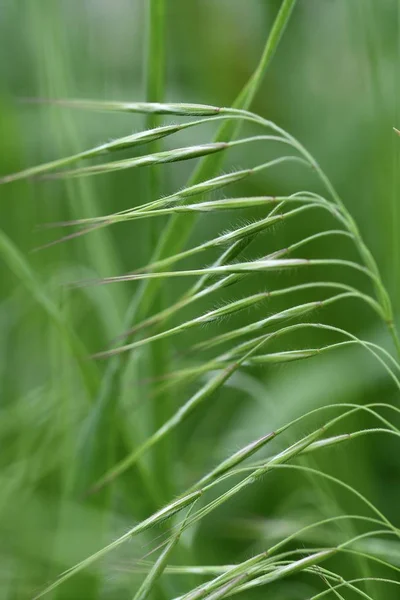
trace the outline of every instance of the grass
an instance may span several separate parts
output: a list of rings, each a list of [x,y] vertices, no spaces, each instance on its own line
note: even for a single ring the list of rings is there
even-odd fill
[[[259,61],[231,107],[214,100],[169,101],[168,67],[172,5],[162,0],[152,0],[137,17],[143,34],[145,92],[128,93],[130,100],[75,100],[71,63],[79,55],[62,51],[64,8],[53,3],[28,9],[37,50],[38,89],[21,95],[32,98],[7,111],[9,121],[33,113],[50,126],[43,158],[27,168],[21,152],[30,144],[30,135],[21,137],[18,156],[3,157],[0,184],[6,206],[0,249],[4,265],[0,319],[4,330],[2,384],[1,555],[5,566],[0,581],[3,598],[134,598],[218,599],[232,596],[288,598],[397,598],[400,566],[397,447],[399,435],[400,343],[395,320],[399,300],[387,275],[396,259],[381,260],[377,225],[370,236],[361,184],[355,195],[361,206],[348,208],[348,194],[335,190],[336,153],[328,170],[296,135],[260,103],[265,82],[279,81],[279,50],[296,53],[296,22],[308,23],[303,3],[285,0],[268,15],[269,30]],[[29,255],[27,239],[17,230],[20,214],[41,227],[34,236],[40,251]],[[380,56],[375,44],[368,52],[374,86],[379,78]],[[357,161],[349,149],[343,162],[354,165],[347,178],[357,178]],[[65,14],[85,19],[76,5]],[[20,9],[6,10],[10,24]],[[377,16],[371,11],[364,25],[370,27]],[[188,25],[195,42],[196,26]],[[98,142],[112,131],[112,140]],[[386,210],[394,211],[390,195]],[[319,120],[309,120],[310,132]]]

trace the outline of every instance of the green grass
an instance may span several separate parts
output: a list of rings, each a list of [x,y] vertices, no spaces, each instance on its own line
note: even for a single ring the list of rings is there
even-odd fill
[[[394,133],[396,106],[389,87],[397,65],[398,8],[393,0],[384,8],[371,3],[269,2],[155,0],[114,5],[45,0],[28,8],[5,2],[0,33],[14,58],[3,72],[0,155],[1,226],[0,381],[1,391],[0,596],[6,599],[213,599],[229,597],[291,599],[343,598],[396,599],[400,580],[399,443],[400,344],[398,335],[397,240],[400,225],[396,208],[398,140]]]

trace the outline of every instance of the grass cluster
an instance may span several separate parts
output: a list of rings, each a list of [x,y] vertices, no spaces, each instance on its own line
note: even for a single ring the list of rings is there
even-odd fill
[[[63,185],[74,208],[65,219],[47,219],[39,254],[78,244],[89,265],[62,267],[54,280],[42,278],[6,233],[0,232],[0,253],[18,286],[4,302],[4,312],[12,303],[29,313],[23,297],[28,296],[38,313],[33,333],[22,329],[25,345],[46,331],[46,358],[51,376],[3,403],[2,530],[8,541],[0,547],[7,573],[2,576],[3,598],[106,598],[214,600],[240,594],[244,598],[366,598],[398,597],[400,581],[400,527],[365,483],[356,454],[375,448],[397,451],[399,440],[400,344],[392,301],[380,270],[351,213],[315,157],[288,131],[250,109],[297,2],[282,0],[257,67],[231,107],[165,101],[165,0],[148,2],[146,56],[146,102],[46,98],[34,101],[52,110],[103,114],[112,118],[114,113],[143,115],[143,129],[39,165],[5,174],[0,178],[1,189],[36,189],[38,196]],[[136,188],[129,190],[125,209],[101,211],[95,206],[93,182],[112,181],[136,170],[144,173]],[[327,389],[339,368],[351,379],[359,363],[365,382],[372,373],[381,381],[383,393],[372,400],[354,395],[349,400]],[[293,363],[316,365],[306,372],[305,395],[326,394],[328,400],[307,404],[296,381],[280,397],[268,383],[279,368],[288,382]],[[264,175],[281,169],[294,184],[305,169],[310,185],[306,188],[253,192]],[[364,337],[345,319],[348,305],[354,305],[380,333]],[[187,182],[170,191],[166,183],[165,170],[183,162]],[[128,241],[122,261],[116,255],[118,231],[124,231]],[[245,166],[224,168],[225,156],[242,156]],[[283,399],[286,393],[295,398],[286,414]],[[342,356],[341,363],[323,362],[330,356]],[[281,238],[288,242],[275,245],[277,227]],[[32,349],[28,369],[36,370]],[[115,188],[110,184],[111,208]]]

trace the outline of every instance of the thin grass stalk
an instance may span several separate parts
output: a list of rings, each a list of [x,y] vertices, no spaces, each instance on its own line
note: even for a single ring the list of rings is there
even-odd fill
[[[238,566],[238,564],[227,564],[223,565],[211,565],[191,566],[193,565],[168,566],[164,569],[166,573],[172,575],[183,575],[188,574],[200,576],[217,576],[222,575],[231,569]],[[335,523],[345,519],[382,525],[380,520],[369,517],[364,517],[360,515],[338,515],[317,522],[305,527],[296,533],[302,541],[301,533],[307,533],[307,530],[325,525],[331,523]],[[345,547],[343,543],[340,547],[340,551],[350,555],[361,556],[397,572],[400,573],[400,568],[367,552]],[[126,568],[120,567],[116,570],[140,573],[145,573],[156,564],[149,561],[140,560],[137,567]],[[300,552],[304,553],[313,550],[319,550],[323,548],[319,548],[297,550],[281,553],[274,557],[274,564],[283,564],[282,558],[286,556],[294,556]],[[267,559],[264,565],[260,566],[259,573],[267,572],[272,568]],[[359,541],[359,535],[345,543],[346,545]],[[388,535],[393,532],[385,530],[381,530]],[[372,537],[373,532],[369,532],[367,537]],[[268,557],[268,551],[264,552]],[[169,542],[165,542],[166,547]]]
[[[237,493],[266,473],[270,468],[289,468],[314,473],[341,486],[352,493],[370,508],[389,529],[399,535],[398,531],[380,511],[360,493],[349,485],[338,479],[310,468],[298,465],[290,465],[286,464],[289,459],[298,455],[324,434],[328,427],[331,427],[343,418],[362,407],[358,407],[333,419],[321,428],[308,435],[268,461],[265,465],[257,469],[242,481],[213,501],[204,508],[199,510],[186,524],[188,526]],[[130,530],[125,534],[98,552],[83,561],[61,575],[59,579],[43,591],[37,598],[54,589],[64,581],[101,558],[135,534],[139,533],[169,517],[185,506],[189,505],[193,502],[207,489],[214,486],[231,474],[223,474],[218,479],[201,490],[188,494],[172,503]],[[280,547],[281,543],[268,550],[271,554]],[[283,426],[282,431],[288,426]]]
[[[292,550],[275,554],[280,548],[288,544],[298,538],[302,542],[302,534],[327,524],[339,522],[345,520],[358,521],[376,524],[381,526],[385,524],[381,520],[376,518],[358,515],[336,515],[307,525],[295,531],[264,553],[266,559],[264,564],[260,568],[261,573],[266,567],[268,571],[268,564],[271,560],[275,563],[284,557],[317,550],[321,549],[317,548],[297,550]],[[382,560],[372,555],[348,548],[350,544],[379,533],[390,535],[398,535],[398,532],[385,529],[377,531],[370,531],[364,534],[354,536],[350,539],[343,542],[338,542],[336,547],[339,551],[355,554],[359,554],[398,572],[400,572],[400,568],[392,564]],[[228,571],[236,567],[239,572],[241,566],[247,563],[241,563],[238,565],[226,565],[210,567],[171,567],[166,570],[170,573],[177,574],[187,572],[200,575],[223,575]],[[238,472],[247,472],[251,467],[239,469]],[[163,546],[167,544],[166,541]]]
[[[236,263],[214,267],[208,267],[197,269],[193,269],[170,271],[164,271],[144,273],[137,273],[120,276],[116,276],[108,277],[98,280],[82,282],[78,282],[72,285],[78,287],[89,285],[101,285],[131,281],[136,281],[152,279],[165,279],[181,277],[196,277],[204,275],[217,275],[277,271],[300,267],[321,266],[339,266],[349,268],[364,274],[372,281],[378,283],[378,277],[369,268],[352,261],[341,259],[307,259],[303,258],[285,259],[264,259],[262,258],[247,262]],[[255,231],[260,226],[257,224],[252,227]]]
[[[151,264],[132,272],[127,276],[159,270],[163,270],[186,258],[191,257],[197,254],[214,247],[228,244],[249,236],[253,236],[258,233],[264,232],[269,228],[284,221],[300,215],[311,210],[323,208],[320,204],[310,203],[298,208],[272,216],[268,215],[267,217],[219,235],[212,239],[192,248],[158,262]],[[273,256],[279,256],[279,251],[273,254]],[[287,253],[289,249],[285,249],[282,253]],[[230,266],[226,264],[226,269]],[[212,275],[214,273],[207,273]]]
[[[222,497],[224,502],[233,495],[248,485],[253,483],[270,469],[302,471],[325,479],[343,488],[355,496],[377,516],[386,527],[400,539],[400,530],[370,501],[361,493],[352,486],[341,480],[333,476],[313,468],[304,465],[292,464],[288,464],[288,458],[299,456],[305,452],[308,447],[320,437],[322,436],[326,429],[355,411],[350,411],[332,420],[326,425],[305,437],[301,440],[279,454],[274,456],[268,460],[261,466],[254,470],[250,467],[240,467],[241,472],[252,471],[251,474],[217,499],[217,501],[213,501],[203,509],[200,508],[201,518],[210,512],[214,507],[213,502],[220,505]],[[209,488],[219,484],[221,481],[239,473],[239,468],[222,476],[201,490],[204,492]],[[269,549],[270,554],[274,553],[286,543],[286,540],[279,542]],[[194,515],[193,519],[199,518],[199,515]]]
[[[273,292],[263,292],[235,301],[234,301],[177,326],[145,338],[140,339],[127,345],[94,355],[94,358],[103,358],[111,356],[118,353],[139,348],[149,343],[178,334],[188,329],[220,320],[225,317],[257,305],[273,297]],[[295,316],[306,314],[313,310],[321,308],[329,304],[345,298],[354,297],[353,292],[345,292],[324,300],[320,300],[299,305],[269,316],[259,321],[252,325],[246,325],[241,328],[241,333],[245,334],[249,334],[272,323],[293,318]],[[229,331],[226,335],[228,340],[233,333]],[[240,329],[234,330],[235,334],[239,334]]]
[[[145,62],[146,90],[146,102],[162,103],[165,98],[166,44],[166,11],[165,0],[150,0],[147,4],[147,54]],[[153,471],[157,480],[163,499],[170,497],[173,487],[168,467],[171,462],[171,440],[167,440],[153,451]],[[169,347],[163,340],[148,349],[151,375],[169,372]],[[172,399],[167,395],[164,403],[155,403],[150,400],[150,406],[152,426],[155,431],[168,418],[172,409],[170,405]],[[151,166],[147,175],[147,195],[149,201],[160,196],[162,188],[161,173],[156,167]],[[156,246],[163,227],[163,223],[149,220],[147,224],[148,232],[148,251],[150,256]],[[145,124],[147,130],[157,130],[160,126],[160,114],[147,113]],[[155,300],[155,309],[161,311],[165,303],[165,292],[163,288]],[[151,143],[150,151],[156,154],[162,152],[161,137]]]
[[[400,358],[400,340],[394,320],[392,304],[388,293],[382,280],[376,261],[364,241],[357,225],[352,216],[349,212],[327,176],[312,155],[305,149],[303,145],[292,136],[283,130],[274,126],[274,130],[279,131],[286,136],[313,167],[334,201],[340,209],[348,224],[348,229],[354,235],[360,254],[369,270],[374,273],[376,282],[375,287],[378,298],[386,315],[386,323],[393,340],[397,352]],[[269,129],[271,122],[261,118]]]
[[[351,584],[353,584],[368,581],[394,584],[400,586],[400,582],[395,580],[379,577],[368,577],[370,578],[363,577],[349,580],[345,580],[341,579],[341,581],[333,586],[332,589],[338,589],[345,586],[349,587],[351,589],[368,600],[375,600],[363,592],[363,591]],[[324,597],[332,591],[329,589],[314,595],[308,600],[319,600]]]
[[[335,343],[316,348],[306,348],[294,350],[263,354],[252,357],[245,362],[243,366],[278,365],[284,363],[309,359],[337,349],[353,345],[360,345],[360,341],[350,340]],[[168,374],[167,378],[162,379],[167,381],[156,390],[158,397],[171,387],[185,384],[202,375],[218,370],[226,368],[227,362],[229,365],[229,356],[223,356],[207,362],[199,366],[188,367]],[[367,346],[379,352],[385,349],[377,345],[367,341],[363,341]],[[391,363],[394,359],[388,352],[386,357]],[[392,365],[399,370],[400,366],[396,361]],[[157,377],[157,382],[161,379]]]
[[[117,224],[120,221],[152,218],[177,213],[197,212],[202,213],[209,213],[223,211],[228,211],[258,207],[264,207],[275,206],[281,203],[299,203],[321,205],[326,206],[327,210],[332,210],[328,202],[319,202],[309,196],[294,194],[289,196],[264,196],[237,198],[226,198],[219,200],[207,201],[150,210],[139,210],[135,209],[130,213],[111,214],[106,216],[90,219],[81,219],[70,221],[58,222],[46,224],[44,228],[66,227],[92,225],[100,224],[104,222],[112,225],[114,217]],[[350,233],[346,231],[346,235],[352,237]]]

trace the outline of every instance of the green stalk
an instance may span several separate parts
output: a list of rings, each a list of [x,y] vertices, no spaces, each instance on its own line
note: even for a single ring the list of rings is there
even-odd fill
[[[148,12],[147,19],[148,23],[147,40],[146,75],[146,102],[163,102],[165,94],[165,4],[164,0],[148,0]],[[159,116],[153,113],[148,113],[146,120],[146,125],[149,129],[153,129],[159,126]],[[156,182],[154,176],[152,183]]]
[[[316,594],[311,597],[310,600],[318,600],[327,595],[332,591],[344,586],[348,587],[357,593],[362,597],[367,598],[367,600],[374,600],[364,592],[352,584],[359,583],[367,581],[387,583],[391,583],[396,585],[400,585],[400,582],[388,578],[370,577],[356,578],[358,579],[345,580],[341,579],[340,583],[337,584],[326,590]]]
[[[202,325],[216,321],[240,311],[244,310],[268,300],[272,297],[271,292],[262,292],[231,302],[219,308],[207,312],[200,316],[169,329],[145,338],[137,340],[125,346],[116,348],[103,354],[96,354],[97,358],[108,356],[129,350],[133,350],[163,338],[172,336],[185,331],[190,328]],[[269,316],[264,319],[257,321],[254,327],[247,325],[242,328],[243,334],[250,333],[256,329],[264,327],[266,322],[278,320],[278,315],[282,315],[282,319],[293,318],[293,315],[303,314],[314,309],[320,309],[326,304],[333,300],[330,298],[326,300],[310,302],[302,305],[296,306],[294,313],[291,309],[287,309],[279,313]],[[350,297],[355,297],[355,293],[347,292],[333,297],[339,299]],[[235,330],[226,333],[229,340]]]
[[[369,277],[373,282],[378,283],[378,277],[366,267],[355,262],[342,259],[311,259],[295,258],[293,259],[263,259],[214,267],[206,268],[171,271],[163,271],[147,273],[130,274],[121,276],[104,278],[90,283],[100,285],[108,284],[126,281],[135,281],[151,279],[164,279],[182,277],[201,276],[206,274],[213,275],[218,275],[228,273],[249,273],[269,271],[279,271],[295,267],[322,266],[341,266],[350,268],[362,273]],[[89,282],[77,283],[77,287],[88,284]]]
[[[147,33],[146,80],[146,102],[163,102],[165,95],[165,0],[149,0],[147,11]],[[162,498],[166,500],[171,494],[171,470],[167,467],[171,462],[171,443],[169,439],[153,451],[153,471],[159,486]],[[150,346],[148,351],[151,377],[160,373],[163,375],[169,372],[169,348],[166,341],[162,340]],[[162,403],[152,401],[150,406],[152,425],[153,430],[157,430],[165,420],[169,418],[172,408],[170,404],[172,399],[167,395]],[[162,186],[160,170],[155,166],[150,167],[147,180],[148,190],[148,198],[150,202],[161,195]],[[162,222],[149,220],[147,223],[149,251],[150,257],[162,232]],[[160,115],[149,112],[146,116],[146,128],[152,130],[160,126]],[[158,294],[155,303],[157,312],[163,310],[165,302],[165,294],[164,289]],[[156,153],[161,151],[161,139],[151,143],[150,151]],[[154,396],[150,391],[150,397]]]
[[[260,61],[256,69],[234,102],[233,108],[248,110],[256,94],[288,22],[295,4],[297,0],[283,0],[281,7],[269,35]],[[194,226],[196,219],[196,214],[184,219],[179,215],[174,215],[168,223],[156,248],[152,257],[152,263],[180,250],[186,242]],[[145,317],[152,305],[152,301],[159,286],[158,282],[146,282],[139,291],[127,314],[128,328],[136,312],[140,319]],[[192,177],[189,185],[194,185],[205,179],[215,176],[220,170],[222,161],[213,157],[210,159],[204,158]],[[224,122],[219,129],[215,139],[216,142],[228,142],[236,136],[238,131],[237,122]]]
[[[197,521],[217,507],[262,477],[271,469],[288,469],[306,472],[311,472],[339,486],[348,491],[356,497],[378,517],[381,522],[396,535],[399,535],[399,530],[362,494],[346,483],[328,474],[300,465],[292,465],[286,464],[290,459],[300,455],[323,436],[329,428],[333,427],[343,419],[360,410],[370,410],[369,406],[382,406],[377,404],[365,406],[347,405],[351,409],[328,421],[321,427],[270,458],[255,470],[250,466],[251,473],[247,477],[202,508],[190,519],[188,519],[182,527],[186,528]],[[204,491],[213,487],[234,473],[230,471],[226,472],[226,459],[221,465],[223,474],[218,477],[219,469],[211,472],[217,474],[216,480],[197,491],[187,493],[132,528],[108,545],[63,573],[59,578],[35,597],[41,597],[57,587],[62,583],[91,565],[128,540],[133,536],[143,532],[153,526],[158,525],[186,506],[190,505],[202,495]],[[281,433],[297,422],[318,411],[340,407],[341,405],[318,408],[294,420],[275,431],[275,435]],[[253,453],[254,444],[250,444],[239,456],[237,454],[232,457],[232,467]],[[272,555],[288,540],[284,540],[269,549],[268,554]],[[257,449],[269,440],[272,436],[266,436],[256,443]],[[204,480],[200,479],[199,486]]]
[[[385,321],[397,352],[400,358],[400,338],[396,327],[391,300],[382,279],[376,262],[371,252],[364,241],[356,223],[329,179],[315,159],[298,140],[284,130],[267,120],[260,117],[260,124],[262,121],[267,128],[271,127],[292,142],[292,144],[299,152],[310,164],[316,172],[319,178],[339,209],[346,222],[349,232],[353,234],[359,253],[369,271],[374,274],[375,286],[377,297],[385,314]],[[238,112],[233,109],[227,109],[234,114]],[[255,116],[253,113],[247,112],[247,116]]]

